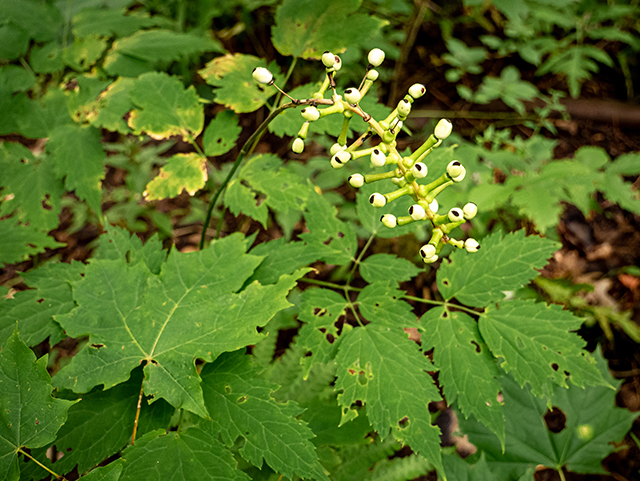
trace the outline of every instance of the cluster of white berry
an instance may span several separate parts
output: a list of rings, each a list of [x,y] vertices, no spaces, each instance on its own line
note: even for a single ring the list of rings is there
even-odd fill
[[[330,52],[325,52],[321,59],[325,69],[325,76],[320,88],[311,99],[300,100],[292,99],[296,105],[304,105],[301,114],[305,121],[292,144],[292,149],[296,154],[303,151],[310,124],[328,115],[342,114],[344,118],[340,135],[330,150],[332,167],[338,170],[352,160],[368,156],[372,165],[376,167],[393,166],[392,170],[383,173],[364,175],[358,173],[349,176],[349,184],[356,189],[366,184],[390,178],[398,189],[385,194],[376,192],[370,196],[369,201],[375,207],[381,207],[405,195],[412,197],[415,202],[409,209],[408,216],[383,215],[380,220],[388,229],[414,222],[428,220],[433,227],[430,241],[421,247],[420,254],[425,263],[434,263],[445,243],[474,253],[481,247],[476,240],[470,238],[465,241],[456,240],[449,235],[451,231],[476,215],[478,209],[474,203],[468,203],[462,208],[453,208],[445,215],[436,214],[439,208],[436,196],[453,183],[460,182],[465,178],[466,170],[458,160],[451,161],[442,175],[429,184],[422,185],[417,182],[428,175],[428,166],[422,161],[452,133],[452,123],[446,119],[441,119],[428,139],[410,155],[402,157],[397,150],[396,138],[411,110],[412,104],[426,93],[424,85],[416,84],[410,87],[407,94],[386,119],[378,122],[360,107],[360,102],[380,74],[374,69],[384,61],[385,53],[377,48],[370,51],[368,57],[369,64],[364,77],[358,88],[352,87],[345,90],[341,96],[337,93],[334,78],[335,74],[343,66],[340,58]],[[354,115],[360,116],[368,125],[367,131],[347,146],[348,126]],[[273,75],[266,68],[256,68],[253,72],[254,79],[261,83],[274,86]],[[362,147],[365,141],[377,135],[380,141],[376,146]],[[330,99],[325,99],[325,93],[330,87],[333,93]]]

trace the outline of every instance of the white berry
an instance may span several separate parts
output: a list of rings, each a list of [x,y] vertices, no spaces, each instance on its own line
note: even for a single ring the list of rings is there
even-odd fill
[[[455,160],[453,160],[448,164],[446,169],[449,176],[453,178],[459,176],[462,172],[464,168],[459,161]]]
[[[271,84],[273,81],[273,75],[268,69],[261,67],[257,67],[253,69],[252,75],[255,81],[262,84]]]
[[[458,208],[453,208],[448,212],[448,217],[451,222],[456,222],[464,219],[464,217],[462,209]]]
[[[301,114],[304,119],[308,121],[315,121],[319,119],[320,115],[320,113],[316,107],[312,106],[307,106],[309,107],[306,107],[301,110]]]
[[[350,88],[344,91],[344,99],[350,104],[356,104],[360,101],[361,97],[360,92],[355,88]]]
[[[379,72],[377,71],[378,70],[373,69],[369,70],[366,77],[368,80],[373,81],[377,80],[379,76]]]
[[[364,176],[358,173],[351,175],[348,179],[349,184],[353,187],[355,188],[359,188],[363,186],[364,184]]]
[[[466,170],[463,166],[460,174],[454,177],[452,177],[452,180],[455,182],[460,182],[465,178],[466,174]]]
[[[417,84],[412,85],[409,89],[408,93],[413,99],[417,99],[421,97],[425,94],[426,90],[425,86],[417,83]]]
[[[332,53],[329,51],[325,51],[322,56],[321,58],[322,62],[326,68],[330,68],[333,67],[336,62],[336,56]]]
[[[379,193],[373,193],[369,198],[369,202],[375,207],[382,207],[387,204],[386,203],[386,197],[383,195]]]
[[[303,152],[304,148],[304,141],[303,139],[298,137],[293,142],[292,147],[292,151],[295,153],[299,154]]]
[[[333,67],[335,71],[339,71],[340,70],[342,66],[342,62],[340,57],[336,55],[335,58],[335,62],[333,66]]]
[[[463,207],[463,211],[465,219],[472,219],[476,216],[478,209],[477,210],[477,205],[474,203],[468,203]]]
[[[402,118],[406,118],[409,114],[411,110],[411,104],[408,100],[404,99],[403,99],[398,103],[397,108],[398,115]]]
[[[420,179],[425,177],[428,173],[428,169],[426,165],[422,162],[418,162],[411,168],[411,172],[416,179]]]
[[[429,204],[429,208],[434,214],[437,213],[437,212],[439,208],[439,204],[437,200],[435,199]]]
[[[346,147],[346,145],[341,145],[338,143],[334,143],[330,149],[330,153],[331,155],[335,155],[338,152],[345,149]]]
[[[480,245],[479,244],[476,240],[472,238],[469,238],[465,241],[464,245],[465,249],[469,252],[472,253],[476,252],[480,249]]]
[[[417,220],[416,221],[424,219],[426,217],[426,213],[423,207],[418,204],[413,204],[415,205],[410,206],[408,211],[413,220]]]
[[[397,217],[391,214],[384,214],[380,219],[383,224],[385,227],[390,228],[395,228],[397,225]]]
[[[423,259],[430,258],[436,255],[436,247],[431,244],[426,244],[421,247],[419,252],[421,256]]]
[[[378,149],[374,149],[371,154],[371,163],[373,166],[380,167],[385,165],[386,161],[386,157],[384,153]]]
[[[378,67],[384,61],[385,57],[385,52],[382,50],[378,48],[374,48],[369,52],[368,56],[368,60],[371,65],[375,67]]]
[[[436,126],[434,130],[434,135],[437,139],[442,140],[446,139],[450,135],[452,131],[452,124],[450,120],[446,119],[441,119]]]

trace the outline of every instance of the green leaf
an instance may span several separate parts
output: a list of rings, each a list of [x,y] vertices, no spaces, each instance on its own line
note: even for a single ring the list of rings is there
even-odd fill
[[[120,481],[130,481],[171,479],[177,481],[192,481],[205,479],[215,481],[249,481],[250,479],[246,474],[238,470],[233,455],[211,433],[203,431],[197,428],[191,428],[178,432],[170,432],[166,434],[164,430],[150,433],[137,440],[134,446],[127,447],[122,456],[124,460],[124,467]]]
[[[150,17],[148,13],[140,13],[134,12],[128,16],[125,9],[116,9],[84,8],[73,17],[73,34],[77,37],[85,37],[91,35],[110,36],[122,37],[130,35],[146,27],[151,27],[157,25],[158,19]]]
[[[439,429],[431,424],[428,403],[440,399],[439,393],[427,371],[434,371],[433,367],[428,359],[400,328],[392,328],[372,323],[355,329],[344,336],[336,360],[338,367],[335,388],[339,393],[338,402],[343,407],[341,425],[359,415],[352,405],[359,400],[366,406],[366,414],[371,424],[383,439],[391,428],[394,438],[410,445],[413,451],[420,454],[441,471]]]
[[[366,258],[360,265],[359,270],[361,275],[367,282],[372,283],[377,281],[390,282],[401,282],[409,280],[417,275],[421,272],[413,263],[405,259],[389,254],[375,254]]]
[[[30,53],[29,60],[35,73],[50,73],[57,72],[64,69],[63,52],[58,41],[52,41],[40,46],[35,46]]]
[[[67,124],[54,128],[47,143],[47,150],[51,153],[57,175],[65,178],[65,187],[70,191],[74,191],[81,200],[86,200],[88,205],[97,213],[101,214],[101,203],[102,197],[101,180],[105,177],[104,167],[105,153],[102,146],[100,130],[93,127],[82,127],[76,124]]]
[[[322,257],[322,253],[303,242],[287,242],[285,238],[280,238],[272,241],[259,244],[250,251],[254,255],[265,257],[254,273],[250,280],[257,280],[262,283],[271,283],[276,281],[280,275],[290,273],[303,266],[309,265]]]
[[[439,381],[449,404],[453,404],[457,398],[457,405],[466,418],[472,414],[498,437],[503,447],[505,442],[505,423],[503,411],[498,399],[501,374],[491,353],[479,333],[477,323],[465,313],[446,311],[442,308],[432,308],[420,320],[421,325],[420,329],[422,345],[425,350],[434,349],[433,360],[434,364],[439,371]]]
[[[78,71],[84,71],[89,69],[102,55],[107,46],[107,41],[103,38],[94,35],[84,37],[76,37],[73,44],[65,49],[62,56],[65,63],[72,68]]]
[[[203,145],[204,151],[207,156],[219,156],[231,151],[236,144],[242,129],[238,124],[238,116],[231,111],[224,111],[217,114],[210,122],[205,130],[203,140]]]
[[[640,153],[636,152],[632,152],[621,155],[614,160],[613,164],[607,167],[607,174],[633,175],[640,175]]]
[[[95,101],[88,106],[87,118],[92,125],[125,134],[131,133],[130,129],[123,117],[135,107],[130,98],[130,92],[134,87],[136,80],[121,77],[107,87],[108,88],[99,95]]]
[[[350,330],[350,326],[346,323],[339,327],[339,320],[344,319],[348,305],[347,300],[339,294],[328,289],[313,288],[303,291],[298,319],[304,323],[300,329],[299,334],[296,338],[296,345],[305,350],[305,356],[300,361],[304,366],[303,374],[306,378],[314,364],[320,363],[325,364],[332,362],[335,357],[342,338],[341,334]]]
[[[292,402],[281,404],[275,402],[270,395],[278,386],[258,378],[256,369],[250,363],[250,358],[240,351],[217,358],[215,363],[205,366],[202,373],[205,402],[212,417],[211,431],[215,436],[220,435],[226,446],[231,448],[239,437],[244,438],[244,443],[240,450],[241,457],[260,469],[264,459],[271,468],[290,478],[294,475],[304,478],[329,481],[319,462],[312,442],[313,432],[303,423],[295,418],[304,410]]]
[[[199,75],[210,85],[218,87],[215,91],[215,101],[230,108],[237,113],[252,112],[264,105],[269,98],[277,93],[275,88],[258,84],[252,77],[253,70],[257,67],[264,67],[269,69],[274,76],[274,80],[278,85],[282,77],[279,73],[279,69],[276,63],[272,61],[268,66],[264,60],[251,55],[241,54],[227,54],[220,57],[215,58],[206,64],[204,68],[198,71]]]
[[[449,262],[443,262],[437,274],[438,288],[445,299],[455,298],[462,303],[470,306],[481,307],[504,298],[504,291],[514,290],[526,284],[537,275],[536,269],[542,269],[551,255],[560,247],[557,243],[545,238],[534,236],[525,237],[524,229],[507,235],[501,238],[500,234],[493,234],[483,239],[482,248],[476,253],[469,254],[465,251],[457,251],[452,254]]]
[[[58,431],[67,418],[67,411],[75,402],[51,398],[51,379],[46,370],[47,355],[37,360],[32,351],[21,341],[20,342],[17,327],[0,352],[0,406],[2,406],[2,422],[0,422],[0,476],[7,481],[17,481],[20,476],[20,464],[18,456],[23,447],[31,449],[41,447],[53,441]]]
[[[184,140],[197,137],[203,129],[204,119],[203,109],[193,85],[186,89],[177,77],[172,77],[165,73],[152,72],[141,75],[136,81],[130,92],[130,99],[137,108],[131,111],[128,123],[137,135],[144,132],[156,139],[162,139],[177,135],[182,136]]]
[[[362,314],[367,320],[395,328],[412,327],[416,325],[416,317],[410,304],[399,299],[405,292],[396,288],[385,281],[373,283],[367,286],[359,293],[357,300],[358,306]]]
[[[36,158],[23,144],[3,142],[0,145],[0,168],[3,173],[0,183],[3,198],[2,207],[3,212],[14,212],[14,218],[24,223],[29,223],[43,230],[51,230],[58,226],[61,209],[61,204],[60,200],[64,192],[62,181],[55,175],[53,164],[43,156]]]
[[[167,164],[160,169],[160,173],[151,181],[147,184],[146,189],[143,193],[143,197],[147,200],[158,200],[176,197],[185,189],[191,197],[199,190],[203,188],[208,178],[207,167],[207,158],[203,157],[196,153],[188,153],[186,154],[176,154],[167,160]]]
[[[317,2],[313,0],[285,0],[277,9],[275,17],[276,24],[272,29],[272,42],[280,54],[298,57],[319,59],[324,51],[330,51],[336,54],[344,52],[347,47],[356,48],[366,44],[368,40],[375,36],[389,22],[361,13],[356,13],[361,4],[361,0],[330,0],[323,2]],[[340,31],[340,35],[335,34]]]
[[[36,227],[29,225],[21,225],[16,223],[14,219],[10,218],[5,220],[0,220],[0,263],[10,264],[26,260],[28,257],[44,251],[46,248],[55,249],[66,245],[58,242],[52,237],[48,236],[46,232]]]
[[[127,258],[128,263],[132,265],[140,261],[144,262],[153,274],[158,275],[167,256],[167,252],[163,250],[161,243],[156,235],[147,240],[145,244],[134,234],[121,227],[108,224],[104,226],[105,232],[100,236],[98,246],[93,255],[93,259],[108,259],[115,260]]]
[[[104,69],[111,75],[115,76],[120,75],[130,77],[134,77],[153,69],[153,65],[159,62],[171,62],[190,55],[213,51],[220,53],[225,51],[218,42],[208,38],[187,33],[178,33],[168,30],[140,30],[128,37],[116,40],[107,54],[103,64]]]
[[[31,289],[15,293],[12,298],[0,298],[0,344],[4,344],[11,334],[17,323],[20,334],[21,340],[29,346],[34,346],[49,338],[49,342],[52,347],[67,336],[54,319],[58,315],[70,312],[76,306],[73,300],[71,284],[80,280],[80,276],[84,269],[84,265],[74,260],[71,264],[61,263],[52,263],[21,274],[24,281]]]
[[[456,453],[443,457],[444,470],[448,474],[449,478],[458,481],[498,481],[490,469],[485,457],[484,453],[482,453],[479,460],[473,464],[469,464],[468,460],[464,460]]]
[[[124,461],[122,459],[118,459],[105,466],[96,468],[89,473],[81,478],[85,481],[118,481],[122,472],[123,468]]]
[[[131,441],[142,380],[142,368],[136,368],[128,381],[106,391],[96,390],[82,396],[78,402],[69,409],[67,421],[58,433],[54,444],[57,451],[65,454],[53,464],[47,459],[46,465],[57,473],[68,473],[77,465],[79,473],[84,473],[104,460],[119,452]],[[141,437],[148,432],[168,426],[171,417],[176,410],[162,399],[150,405],[143,396],[137,430],[137,438]],[[32,451],[33,455],[40,454],[45,459],[46,447],[37,453]]]
[[[4,0],[0,5],[0,16],[5,24],[10,22],[14,25],[27,32],[29,36],[38,42],[43,42],[54,39],[58,35],[59,31],[62,26],[62,18],[58,9],[53,5],[40,2],[36,0]]]
[[[84,347],[55,377],[56,384],[83,393],[101,383],[107,389],[126,380],[131,370],[141,363],[145,363],[145,394],[166,399],[171,404],[191,411],[202,417],[208,417],[195,364],[196,357],[210,362],[223,352],[235,350],[258,341],[263,337],[255,329],[265,325],[275,313],[289,305],[285,298],[301,273],[291,276],[282,276],[277,284],[264,286],[254,282],[237,293],[262,259],[245,253],[246,241],[237,233],[212,243],[205,251],[187,253],[171,252],[159,275],[153,275],[143,263],[127,265],[125,260],[95,260],[87,267],[84,279],[74,286],[74,296],[79,308],[58,319],[70,336],[90,335],[91,343]]]
[[[490,467],[498,479],[515,479],[529,468],[541,465],[556,469],[564,467],[568,470],[580,473],[605,473],[600,462],[614,449],[612,442],[620,441],[631,426],[636,414],[615,406],[616,390],[605,387],[588,387],[584,389],[573,386],[566,389],[555,386],[550,404],[566,415],[565,427],[558,433],[549,431],[543,418],[548,409],[546,403],[525,389],[521,389],[509,376],[504,376],[502,386],[506,423],[506,448],[503,452],[494,435],[481,425],[471,420],[461,421],[462,431],[469,435],[470,441],[485,452]],[[598,354],[598,362],[609,384],[619,385],[606,371],[606,361]]]
[[[488,308],[486,314],[480,317],[479,330],[494,356],[498,358],[501,366],[506,372],[512,372],[513,377],[522,386],[528,382],[534,395],[550,397],[554,383],[566,387],[566,380],[570,379],[573,384],[582,387],[586,384],[604,384],[598,373],[594,362],[586,351],[582,350],[586,342],[574,332],[582,325],[583,320],[564,310],[560,306],[528,301],[517,300],[502,303],[496,308]]]

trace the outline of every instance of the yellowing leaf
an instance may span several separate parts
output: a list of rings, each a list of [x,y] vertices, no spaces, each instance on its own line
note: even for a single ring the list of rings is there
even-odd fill
[[[196,153],[189,153],[187,154],[177,154],[170,158],[165,166],[161,168],[160,172],[152,181],[148,183],[143,195],[146,200],[157,200],[174,197],[178,196],[184,189],[192,196],[199,190],[203,188],[208,178],[207,169],[207,159]]]

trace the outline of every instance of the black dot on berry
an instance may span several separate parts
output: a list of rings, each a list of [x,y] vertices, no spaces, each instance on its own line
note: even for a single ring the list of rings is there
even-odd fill
[[[385,215],[381,216],[380,221],[382,221],[384,217],[384,216]]]
[[[418,164],[415,166],[416,170],[420,172],[422,170],[422,166],[419,164]]]
[[[414,209],[412,205],[409,209],[409,214],[412,215]]]
[[[455,166],[461,165],[460,162],[456,161],[454,161],[453,164]]]
[[[372,205],[374,202],[374,196],[372,196],[374,195],[370,196],[369,201]]]

